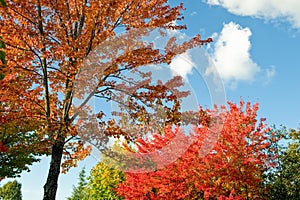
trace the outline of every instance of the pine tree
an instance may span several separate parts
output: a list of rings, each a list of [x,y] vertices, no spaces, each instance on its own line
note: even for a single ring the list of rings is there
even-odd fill
[[[87,199],[86,186],[87,186],[86,177],[86,172],[84,167],[79,174],[79,182],[77,187],[73,186],[73,191],[71,197],[67,198],[67,200],[83,200]]]

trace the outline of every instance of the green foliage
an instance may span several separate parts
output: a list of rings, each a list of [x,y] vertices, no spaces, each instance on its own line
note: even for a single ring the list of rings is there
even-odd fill
[[[103,151],[102,152],[101,156],[102,158],[101,162],[112,168],[121,170],[125,168],[125,162],[120,162],[120,160],[123,160],[127,155],[128,157],[128,151],[124,149],[121,145],[121,142],[118,140],[116,140],[114,144],[113,143],[112,148],[109,148]],[[130,149],[133,151],[134,151],[134,149]]]
[[[298,200],[300,196],[300,137],[300,128],[298,131],[294,130],[289,131],[286,138],[289,142],[287,148],[283,147],[280,147],[279,163],[274,172],[270,173],[268,183],[269,181],[270,195],[271,199],[278,200],[276,199],[294,200]]]
[[[2,37],[0,35],[0,49],[5,48],[5,45],[3,41],[2,42]]]
[[[102,162],[100,162],[93,168],[91,172],[90,177],[88,177],[89,182],[88,183],[88,188],[87,186],[89,200],[97,200],[101,199],[112,200],[121,200],[122,198],[118,196],[117,195],[114,189],[116,188],[118,184],[124,181],[125,177],[124,173],[123,172],[113,168]]]
[[[7,183],[0,188],[0,199],[3,200],[20,200],[22,199],[21,188],[21,184],[15,180],[11,182],[9,182]]]
[[[4,79],[4,74],[0,72],[0,81]]]
[[[29,171],[29,165],[40,160],[37,156],[41,155],[40,153],[35,151],[38,145],[35,140],[38,140],[38,136],[32,131],[26,131],[26,127],[20,128],[21,127],[16,127],[10,124],[1,125],[0,130],[0,141],[9,149],[5,152],[0,151],[0,178],[6,178],[4,177],[11,178],[18,177],[22,171]]]
[[[3,41],[2,42],[2,38],[0,35],[0,82],[4,77],[4,75],[1,71],[3,70],[1,70],[3,66],[1,66],[6,64],[5,56],[5,52],[1,50],[1,49],[5,48],[5,45]],[[0,0],[1,4],[3,0]]]
[[[5,56],[6,55],[5,52],[1,51],[0,52],[0,59],[3,64],[5,64],[6,63]]]
[[[6,0],[0,0],[0,5],[4,7],[7,7],[7,5],[5,1]]]
[[[67,198],[67,200],[87,200],[88,198],[87,199],[86,187],[87,185],[85,172],[85,168],[83,168],[79,174],[79,182],[77,187],[73,186],[73,191],[71,197]]]
[[[116,195],[115,189],[118,183],[120,183],[125,180],[124,173],[121,171],[113,168],[103,162],[99,162],[91,171],[90,176],[87,178],[88,182],[86,180],[85,169],[82,170],[79,175],[79,182],[77,187],[73,187],[73,191],[71,197],[67,198],[67,200],[97,200],[101,199],[110,200],[121,200],[122,198]],[[107,159],[106,160],[107,163]]]
[[[125,174],[120,170],[116,169],[119,167],[118,162],[110,157],[109,154],[102,154],[102,161],[100,162],[91,170],[90,175],[87,179],[88,183],[86,182],[85,177],[85,171],[83,170],[79,175],[79,182],[78,186],[73,188],[73,192],[71,197],[67,200],[97,200],[101,199],[110,200],[119,200],[123,199],[116,194],[115,189],[119,183],[123,182],[125,178]],[[113,150],[123,155],[124,151],[116,142],[113,146]]]

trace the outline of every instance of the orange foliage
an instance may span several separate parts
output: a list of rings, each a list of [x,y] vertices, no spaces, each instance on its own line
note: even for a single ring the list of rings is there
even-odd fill
[[[5,51],[7,63],[6,67],[0,70],[6,76],[0,83],[1,116],[5,116],[5,120],[10,121],[26,123],[32,125],[32,129],[38,133],[41,144],[40,149],[47,150],[47,154],[51,153],[51,162],[46,191],[50,191],[49,185],[56,188],[56,183],[63,153],[66,155],[66,163],[62,165],[68,169],[75,165],[77,161],[83,159],[90,151],[90,147],[80,144],[79,141],[92,140],[98,141],[99,145],[107,141],[103,135],[103,131],[106,136],[117,136],[125,134],[100,117],[97,122],[92,120],[81,121],[78,117],[83,109],[83,114],[88,113],[90,109],[85,102],[77,108],[72,106],[75,97],[85,99],[88,90],[88,96],[95,96],[112,101],[128,99],[130,103],[131,117],[145,115],[145,108],[139,102],[143,102],[147,107],[152,107],[158,99],[166,98],[170,102],[176,102],[178,97],[186,96],[187,92],[182,94],[176,90],[179,85],[172,81],[168,82],[169,88],[160,84],[151,84],[151,74],[144,73],[138,70],[140,66],[150,64],[169,63],[176,55],[184,52],[188,49],[208,43],[212,39],[202,40],[199,35],[181,44],[176,44],[176,39],[172,38],[167,44],[163,52],[156,49],[150,44],[135,44],[131,41],[141,36],[137,30],[151,30],[155,28],[179,30],[184,29],[185,25],[176,25],[171,22],[183,20],[181,13],[183,5],[171,7],[166,0],[88,0],[84,1],[74,0],[39,0],[35,1],[7,0],[7,8],[0,6],[0,34],[6,47]],[[100,45],[102,45],[102,54],[97,57],[100,67],[88,66],[88,62],[93,52]],[[131,80],[125,75],[129,70],[137,73],[141,80]],[[84,89],[75,91],[75,86],[82,81],[79,74],[86,86]],[[89,76],[84,73],[84,60],[90,72]],[[125,37],[117,37],[117,33],[125,29]],[[91,130],[92,125],[98,127],[100,120],[100,130]],[[124,45],[119,49],[114,49],[114,45]],[[175,106],[171,111],[176,113],[179,107]],[[114,37],[118,38],[111,44],[110,39]],[[169,120],[177,120],[177,119],[170,115]],[[173,91],[178,93],[175,95],[169,95]],[[78,126],[82,135],[78,135]],[[97,114],[90,117],[95,119]],[[105,63],[106,59],[112,62]],[[145,119],[141,121],[146,125]],[[130,37],[126,39],[126,33]],[[54,175],[54,179],[49,177]]]

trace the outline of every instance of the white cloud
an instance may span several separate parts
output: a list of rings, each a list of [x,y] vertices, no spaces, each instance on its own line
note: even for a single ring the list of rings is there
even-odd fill
[[[257,73],[260,71],[260,67],[252,60],[249,53],[251,46],[250,40],[251,32],[249,28],[243,28],[239,25],[232,22],[228,23],[230,24],[225,24],[220,34],[218,35],[214,34],[215,42],[212,53],[210,54],[211,58],[211,66],[207,69],[206,74],[212,73],[214,68],[212,66],[214,66],[225,83],[229,84],[232,88],[236,87],[238,81],[252,81]]]
[[[237,15],[246,16],[250,16],[267,19],[267,20],[274,19],[281,19],[283,18],[290,22],[295,28],[300,28],[300,0],[284,0],[286,1],[278,0],[207,0],[206,2],[211,5],[215,5],[222,6],[230,12]]]
[[[205,76],[214,79],[218,75],[227,86],[232,89],[235,89],[240,81],[249,82],[253,82],[255,79],[260,81],[262,76],[264,77],[263,82],[267,85],[272,79],[276,72],[275,67],[273,66],[269,68],[262,68],[252,60],[250,53],[251,47],[251,43],[250,38],[252,34],[250,29],[247,27],[243,27],[233,22],[223,25],[223,30],[219,33],[215,33],[212,35],[214,42],[208,45],[208,52],[205,52],[206,62],[202,63],[200,69],[199,67],[201,60],[201,56],[192,50],[190,50],[182,54],[176,56],[171,62],[170,67],[172,75],[180,75],[188,82],[187,74],[192,74],[193,67],[197,70],[202,69]]]
[[[265,80],[265,84],[268,84],[273,78],[276,74],[276,71],[275,66],[271,66],[270,68],[265,69],[265,75],[266,79]]]
[[[172,71],[173,75],[179,75],[186,79],[187,79],[187,74],[191,74],[192,73],[192,69],[195,65],[193,62],[191,57],[188,52],[186,52],[184,53],[179,55],[174,58],[170,64],[170,67]]]

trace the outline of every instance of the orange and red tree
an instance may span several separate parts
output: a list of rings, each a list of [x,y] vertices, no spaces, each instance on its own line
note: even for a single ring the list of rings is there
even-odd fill
[[[26,133],[36,133],[38,148],[34,148],[37,152],[52,156],[51,160],[47,180],[44,186],[44,199],[55,199],[57,188],[57,182],[62,164],[64,171],[76,165],[76,161],[82,159],[88,155],[91,149],[81,140],[102,140],[98,143],[106,141],[102,133],[106,136],[113,136],[126,135],[114,121],[103,117],[103,112],[104,107],[100,107],[99,113],[94,115],[100,120],[101,130],[91,130],[88,120],[79,125],[82,132],[87,134],[79,135],[74,123],[82,123],[78,118],[82,109],[89,109],[87,102],[93,95],[111,101],[123,102],[114,97],[120,97],[127,100],[131,117],[135,118],[143,115],[141,123],[147,124],[146,107],[153,107],[156,103],[163,104],[161,99],[166,99],[165,104],[173,113],[178,112],[178,97],[185,97],[187,93],[180,94],[177,89],[182,83],[178,79],[170,80],[168,88],[160,82],[156,84],[151,83],[151,73],[145,73],[139,70],[140,66],[149,64],[170,63],[172,58],[188,49],[212,41],[210,40],[202,40],[197,36],[182,44],[177,44],[175,38],[171,39],[163,50],[157,50],[150,44],[139,43],[139,45],[132,44],[129,40],[122,38],[116,42],[124,45],[117,52],[109,45],[103,49],[102,54],[98,59],[99,67],[89,66],[91,76],[81,76],[83,62],[89,57],[97,46],[105,44],[112,37],[116,36],[117,32],[123,31],[132,37],[140,37],[137,30],[159,28],[163,30],[169,29],[178,30],[186,27],[182,25],[177,25],[172,22],[182,20],[181,12],[183,5],[171,7],[166,0],[82,0],[42,0],[30,1],[6,0],[7,7],[0,6],[0,13],[1,17],[0,26],[1,43],[5,44],[6,68],[1,68],[1,72],[5,77],[0,83],[1,116],[5,119],[5,123],[21,126],[26,123]],[[78,76],[85,78],[86,86],[82,91],[74,90]],[[73,105],[75,94],[80,99],[87,98],[76,109]],[[125,76],[129,72],[136,73],[141,79],[135,80]],[[171,114],[169,121],[179,121]],[[17,134],[13,131],[8,133],[13,137],[17,138]],[[105,63],[108,59],[112,62]]]
[[[42,152],[35,149],[39,146],[38,138],[36,134],[35,130],[38,125],[39,124],[35,123],[35,128],[30,126],[31,123],[28,124],[28,119],[25,123],[22,119],[22,113],[16,111],[19,109],[15,109],[15,113],[4,112],[9,107],[14,107],[14,103],[5,101],[5,96],[1,99],[0,106],[0,147],[0,181],[6,177],[10,177],[10,178],[18,176],[21,172],[25,170],[29,171],[29,165],[39,160],[35,156],[39,155]],[[0,81],[4,79],[4,75],[1,70],[6,67],[5,50],[5,44],[2,40],[2,38],[0,35]],[[0,6],[7,7],[6,2],[3,0],[0,1]],[[8,115],[13,115],[20,120],[14,120]]]
[[[265,119],[257,119],[258,104],[251,105],[242,101],[238,104],[228,103],[229,107],[227,111],[223,108],[217,118],[212,110],[205,110],[206,118],[200,118],[200,126],[194,128],[189,138],[192,138],[193,142],[184,154],[175,162],[161,169],[151,172],[137,173],[127,172],[125,181],[117,186],[117,194],[127,199],[225,199],[264,199],[265,190],[263,182],[264,173],[274,165],[273,161],[275,154],[271,153],[270,146],[274,137],[269,133],[270,129],[266,127]],[[170,143],[176,135],[187,137],[178,126],[174,131],[169,126],[165,130],[165,136],[157,135],[151,140],[138,139],[136,145],[138,153],[143,154],[161,150],[165,145]],[[213,124],[215,119],[222,119],[222,128],[219,133],[213,132]],[[218,137],[216,143],[206,140],[216,134]],[[215,146],[205,155],[203,153],[210,144]]]

